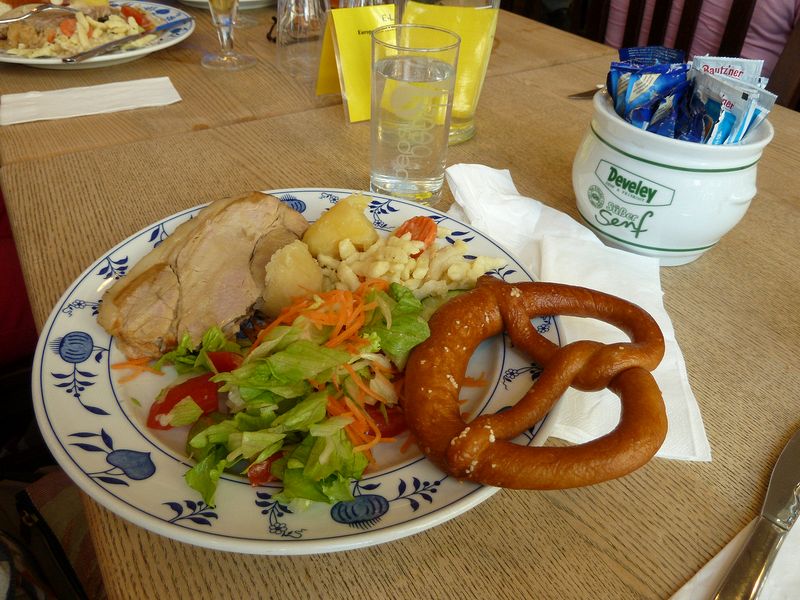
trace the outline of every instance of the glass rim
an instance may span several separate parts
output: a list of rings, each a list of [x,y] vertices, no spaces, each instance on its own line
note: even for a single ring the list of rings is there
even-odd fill
[[[374,29],[371,33],[371,37],[373,42],[394,50],[402,51],[403,50],[408,51],[438,53],[447,51],[455,48],[459,48],[461,40],[461,36],[455,32],[439,26],[413,23],[406,23],[402,24],[390,24],[381,26]],[[455,39],[453,43],[437,47],[425,47],[417,48],[400,45],[396,43],[387,42],[377,38],[375,34],[390,30],[391,29],[397,30],[408,29],[433,30],[450,36]]]

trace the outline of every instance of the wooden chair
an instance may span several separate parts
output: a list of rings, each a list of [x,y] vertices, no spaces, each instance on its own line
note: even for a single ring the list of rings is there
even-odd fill
[[[796,110],[800,110],[800,23],[794,28],[772,73],[767,88],[778,96],[777,104]]]
[[[611,0],[574,0],[571,7],[571,31],[599,42],[604,40]],[[731,14],[737,16],[727,21],[718,53],[724,56],[738,56],[742,49],[756,0],[733,0]],[[688,52],[697,27],[702,0],[686,0],[681,15],[674,47]],[[672,4],[672,0],[656,0],[654,8],[652,22],[647,41],[647,45],[663,45]],[[630,0],[623,38],[623,47],[637,46],[645,9],[645,0]]]

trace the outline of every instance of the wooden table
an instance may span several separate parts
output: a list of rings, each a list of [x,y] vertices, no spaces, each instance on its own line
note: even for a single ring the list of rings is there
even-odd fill
[[[165,539],[126,522],[86,497],[85,506],[108,594],[112,598],[340,597],[360,593],[391,598],[588,598],[665,598],[679,588],[755,515],[779,449],[800,425],[798,408],[800,324],[797,232],[800,228],[797,192],[800,187],[800,115],[778,107],[770,117],[777,133],[759,165],[759,194],[742,222],[714,249],[693,264],[661,270],[666,304],[684,353],[691,383],[702,411],[714,455],[710,464],[656,459],[629,477],[588,488],[553,492],[502,491],[466,514],[425,532],[376,547],[319,556],[269,557],[218,552]],[[163,75],[170,76],[184,101],[167,107],[7,127],[0,131],[0,182],[13,226],[37,324],[41,327],[60,294],[95,258],[133,232],[183,208],[248,190],[303,186],[368,187],[369,126],[345,124],[342,106],[334,99],[316,100],[275,66],[274,46],[264,40],[271,9],[252,11],[260,26],[237,31],[237,45],[259,57],[257,68],[234,74],[211,73],[198,66],[202,51],[216,44],[205,12],[186,9],[199,17],[198,31],[182,45],[115,68],[61,73],[0,64],[1,93],[52,89]],[[448,163],[481,163],[510,170],[520,192],[577,217],[570,175],[573,156],[589,122],[591,103],[564,98],[603,80],[614,50],[507,13],[501,14],[492,61],[477,115],[477,137],[450,150]]]

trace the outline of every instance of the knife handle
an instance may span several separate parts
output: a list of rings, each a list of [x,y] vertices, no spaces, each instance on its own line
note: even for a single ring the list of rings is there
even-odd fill
[[[773,563],[787,531],[760,515],[754,528],[744,546],[722,582],[713,596],[713,600],[747,600],[757,598],[763,583]]]

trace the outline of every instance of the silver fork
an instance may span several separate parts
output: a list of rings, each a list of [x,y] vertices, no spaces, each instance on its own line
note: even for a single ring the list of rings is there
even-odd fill
[[[0,17],[0,25],[3,25],[18,22],[25,20],[35,15],[56,10],[58,11],[70,13],[76,13],[81,12],[76,9],[48,4],[41,4],[36,6],[27,13],[14,17],[4,18]]]

